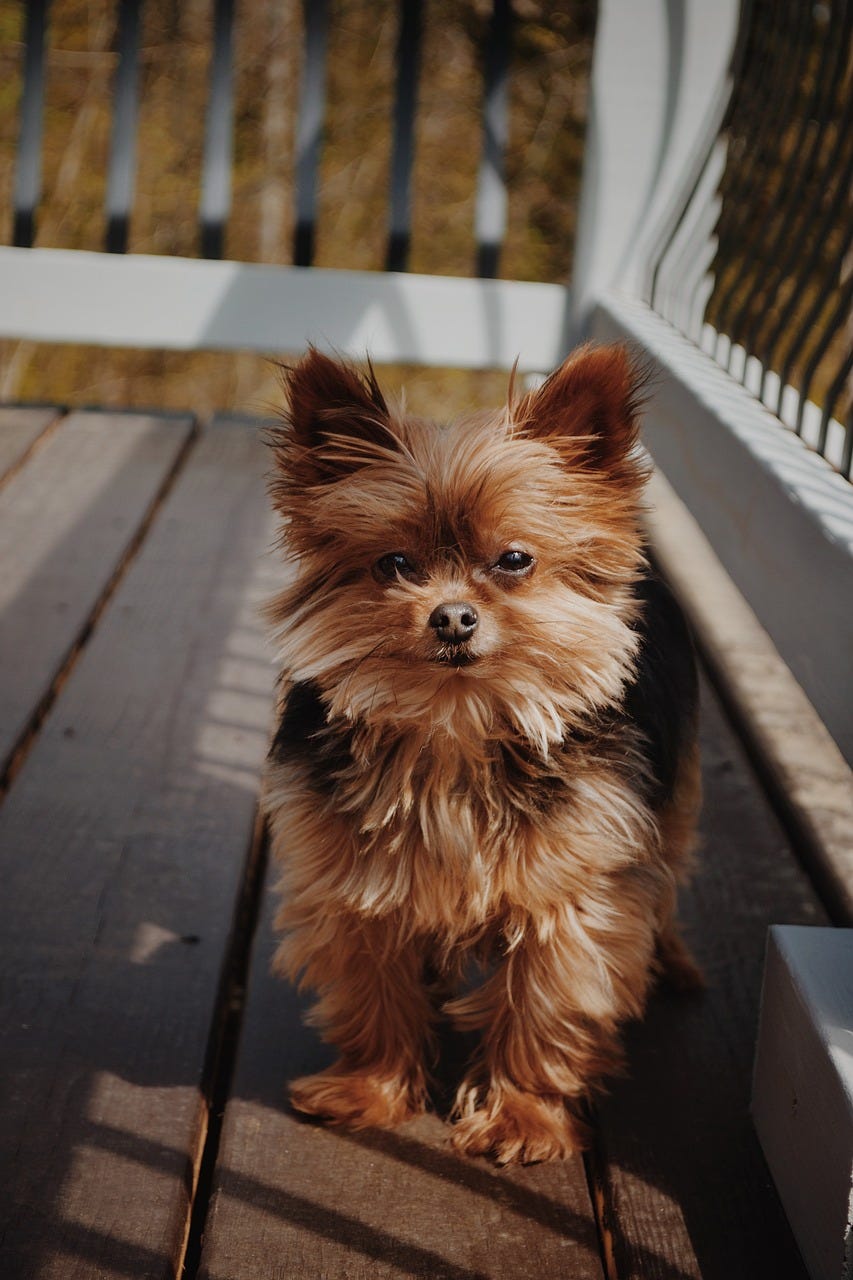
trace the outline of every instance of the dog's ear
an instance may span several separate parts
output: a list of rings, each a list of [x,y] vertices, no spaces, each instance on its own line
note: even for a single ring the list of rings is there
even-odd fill
[[[622,473],[638,440],[639,420],[648,374],[623,345],[599,346],[587,345],[575,352],[536,390],[528,394],[513,411],[513,418],[526,435],[545,440],[554,446],[572,467],[585,466],[611,474]]]
[[[287,490],[308,488],[337,480],[395,446],[388,409],[370,364],[366,375],[344,362],[330,358],[313,348],[298,363],[281,370],[286,406],[280,423],[269,432],[269,441],[274,450],[280,479]]]

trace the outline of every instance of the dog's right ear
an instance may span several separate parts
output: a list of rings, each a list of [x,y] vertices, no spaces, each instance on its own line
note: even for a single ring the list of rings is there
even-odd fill
[[[281,422],[271,429],[268,438],[276,456],[277,472],[274,482],[274,497],[284,500],[290,494],[335,481],[393,449],[396,442],[390,426],[389,411],[370,364],[364,376],[351,365],[324,355],[312,347],[296,365],[282,368],[286,404]]]

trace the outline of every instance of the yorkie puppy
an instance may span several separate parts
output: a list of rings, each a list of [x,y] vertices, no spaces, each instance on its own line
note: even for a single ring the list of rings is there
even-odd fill
[[[695,674],[689,638],[675,601],[649,571],[639,522],[646,465],[636,437],[642,377],[622,347],[585,347],[570,357],[541,387],[491,413],[440,426],[387,404],[374,376],[312,351],[285,375],[289,408],[271,438],[276,464],[272,485],[293,580],[270,608],[283,660],[282,711],[272,747],[267,802],[273,851],[284,872],[277,969],[319,993],[312,1019],[340,1054],[336,1066],[290,1085],[295,1108],[349,1127],[395,1125],[425,1108],[440,1019],[479,1033],[478,1045],[455,1097],[453,1143],[464,1152],[526,1163],[566,1155],[584,1144],[583,1100],[620,1063],[619,1024],[640,1015],[656,971],[687,987],[700,979],[674,921],[675,887],[693,840],[699,798]],[[459,981],[472,955],[485,962],[482,981],[471,989]]]

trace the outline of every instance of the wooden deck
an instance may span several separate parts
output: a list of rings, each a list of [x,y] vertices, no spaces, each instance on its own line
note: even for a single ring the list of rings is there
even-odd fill
[[[645,1021],[629,1030],[630,1073],[597,1108],[595,1148],[586,1159],[506,1171],[452,1154],[443,1121],[432,1115],[391,1133],[337,1134],[297,1120],[285,1106],[284,1080],[325,1060],[327,1051],[301,1025],[297,998],[269,975],[271,905],[256,801],[270,727],[274,673],[256,608],[278,581],[256,424],[224,418],[199,429],[189,417],[0,409],[0,756],[5,792],[0,813],[2,1008],[0,1015],[0,1277],[161,1277],[180,1273],[220,1280],[308,1277],[389,1278],[569,1277],[573,1280],[782,1280],[805,1275],[752,1130],[748,1102],[765,932],[769,923],[822,923],[825,916],[707,683],[704,689],[703,741],[706,799],[702,863],[683,904],[683,919],[711,983],[703,997],[655,996]]]

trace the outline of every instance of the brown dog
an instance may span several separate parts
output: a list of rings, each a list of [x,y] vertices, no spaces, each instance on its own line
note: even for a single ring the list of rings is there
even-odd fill
[[[291,1085],[296,1108],[349,1126],[394,1125],[424,1108],[439,1017],[480,1032],[480,1047],[456,1095],[454,1143],[468,1153],[492,1152],[501,1162],[559,1157],[583,1145],[583,1125],[572,1107],[620,1063],[619,1024],[641,1014],[656,966],[687,986],[699,978],[673,923],[675,886],[692,842],[699,797],[693,656],[680,612],[648,570],[638,520],[646,468],[637,446],[638,374],[624,348],[582,348],[534,392],[496,412],[442,427],[389,408],[374,378],[313,351],[285,375],[289,410],[271,437],[277,466],[272,487],[295,580],[271,608],[283,661],[283,699],[267,799],[274,853],[284,872],[277,968],[320,993],[313,1018],[341,1054],[335,1068]],[[473,952],[492,966],[479,986],[460,995],[452,986]]]

